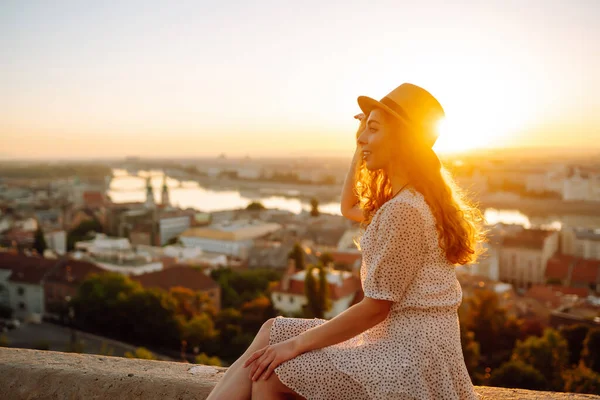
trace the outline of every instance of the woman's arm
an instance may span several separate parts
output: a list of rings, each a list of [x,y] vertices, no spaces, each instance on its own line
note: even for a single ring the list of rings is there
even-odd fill
[[[357,147],[355,152],[343,186],[341,197],[341,212],[344,217],[357,222],[362,222],[364,218],[362,210],[358,204],[359,200],[354,190],[355,186],[355,177],[357,168],[360,162],[360,159],[362,155],[359,147]]]
[[[299,354],[339,343],[351,338],[378,324],[386,319],[392,304],[392,301],[373,299],[365,296],[362,301],[346,310],[332,319],[316,327],[310,329],[291,339],[297,347]]]
[[[316,327],[310,329],[299,335],[273,345],[269,345],[253,353],[243,364],[244,369],[251,366],[249,376],[252,381],[260,379],[268,379],[278,365],[305,352],[342,342],[353,337],[385,320],[391,307],[392,301],[364,297],[362,301],[346,310],[334,318]]]

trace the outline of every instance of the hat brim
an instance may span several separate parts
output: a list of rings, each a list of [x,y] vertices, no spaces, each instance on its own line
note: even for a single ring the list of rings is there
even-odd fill
[[[378,108],[383,110],[399,120],[405,124],[410,127],[411,126],[410,122],[405,118],[386,105],[372,98],[365,96],[359,96],[357,100],[358,104],[360,108],[367,117],[373,109]]]

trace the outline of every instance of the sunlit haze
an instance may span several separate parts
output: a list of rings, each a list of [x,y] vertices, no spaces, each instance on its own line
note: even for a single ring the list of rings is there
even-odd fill
[[[496,1],[455,3],[444,1],[348,1],[334,4],[320,1],[284,2],[273,1],[161,2],[148,0],[119,2],[39,1],[4,1],[0,7],[0,129],[2,158],[68,158],[142,156],[179,157],[219,155],[283,156],[302,155],[352,155],[358,95],[380,98],[404,81],[425,87],[440,100],[447,114],[436,149],[440,152],[503,147],[537,147],[600,148],[600,41],[600,1]]]

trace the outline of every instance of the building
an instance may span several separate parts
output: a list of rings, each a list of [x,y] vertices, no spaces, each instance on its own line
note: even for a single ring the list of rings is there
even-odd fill
[[[65,230],[60,229],[56,230],[44,230],[44,238],[48,249],[49,249],[60,255],[65,255],[67,248],[67,234]]]
[[[503,237],[499,250],[499,280],[510,283],[516,288],[524,289],[529,288],[534,284],[541,284],[545,282],[545,270],[549,259],[557,253],[558,249],[558,232],[538,229],[523,229],[523,230],[509,234]]]
[[[483,243],[484,253],[479,257],[475,263],[459,267],[463,271],[469,274],[485,277],[493,281],[497,281],[500,280],[499,273],[499,250],[497,246],[492,245],[489,243]]]
[[[221,290],[218,284],[203,272],[198,269],[190,267],[186,265],[178,265],[161,271],[149,273],[131,277],[131,279],[140,283],[146,288],[159,288],[168,291],[172,288],[177,287],[181,287],[189,289],[195,292],[205,293],[210,300],[211,304],[217,312],[221,310],[221,305],[220,301],[221,295]]]
[[[207,268],[210,270],[227,266],[229,261],[226,256],[222,254],[205,253],[201,248],[189,248],[177,246],[167,246],[163,247],[151,246],[137,246],[136,249],[138,254],[150,256],[150,257],[160,259],[165,269],[178,265],[198,266]]]
[[[564,181],[563,198],[564,200],[573,201],[600,201],[600,172],[596,170],[591,170],[579,167],[574,167],[570,169],[568,174]]]
[[[264,240],[256,240],[253,247],[249,249],[248,262],[248,268],[270,268],[280,270],[285,270],[288,266],[289,255],[296,243],[294,240],[287,240],[283,242]],[[312,264],[316,264],[318,260],[310,248],[303,243],[299,243],[304,255],[305,265]]]
[[[108,237],[103,234],[97,234],[93,240],[77,242],[75,245],[76,252],[72,255],[76,260],[92,262],[101,268],[107,271],[116,272],[126,275],[136,275],[163,270],[163,264],[160,260],[145,254],[140,254],[135,251],[127,238],[120,238]]]
[[[569,255],[582,258],[593,259],[600,259],[600,229],[591,229],[567,227],[563,227],[561,231],[561,249],[563,254]]]
[[[187,230],[180,235],[180,241],[186,247],[198,247],[208,252],[219,253],[245,260],[248,258],[250,250],[254,245],[254,240],[262,237],[281,229],[281,225],[273,223],[266,223],[261,221],[253,220],[251,221],[238,221],[224,222],[220,224],[213,224],[206,227],[194,227]]]
[[[37,256],[29,256],[22,254],[4,252],[0,252],[0,300],[6,305],[14,311],[13,316],[18,319],[33,322],[40,322],[45,311],[44,278],[57,264],[57,260],[47,259]]]
[[[554,283],[571,288],[580,288],[589,290],[593,292],[600,293],[600,260],[584,259],[567,255],[557,255],[549,259],[546,270],[546,279],[547,283]]]
[[[306,275],[306,270],[296,272],[293,260],[289,260],[288,269],[278,284],[272,288],[271,294],[271,298],[274,308],[286,315],[298,315],[302,313],[304,306],[308,303],[305,293],[304,283]],[[329,298],[331,302],[331,309],[324,314],[325,318],[332,318],[339,314],[351,306],[356,296],[362,291],[361,288],[360,280],[353,272],[334,270],[327,268],[327,280],[329,292]],[[317,270],[312,269],[315,279],[319,279]]]
[[[81,283],[91,275],[104,273],[105,271],[93,263],[71,259],[62,259],[57,264],[46,276],[44,282],[44,290],[45,314],[50,315],[57,316],[66,309],[69,299],[75,297]]]

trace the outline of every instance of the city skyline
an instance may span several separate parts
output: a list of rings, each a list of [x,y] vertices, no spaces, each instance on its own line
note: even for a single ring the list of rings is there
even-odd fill
[[[517,147],[599,149],[600,125],[599,107],[600,30],[593,18],[600,13],[600,3],[592,1],[562,2],[554,1],[466,3],[459,7],[432,0],[418,5],[407,2],[379,2],[366,8],[362,3],[350,2],[337,6],[306,2],[294,5],[269,2],[252,5],[231,1],[219,3],[193,2],[166,6],[160,3],[131,1],[124,4],[17,2],[4,3],[0,19],[0,42],[5,51],[0,83],[0,132],[4,144],[0,156],[9,159],[145,157],[187,157],[225,154],[233,156],[283,156],[288,155],[351,156],[354,144],[356,97],[363,94],[379,99],[405,80],[425,87],[439,99],[448,114],[436,149],[441,153],[474,149]]]

